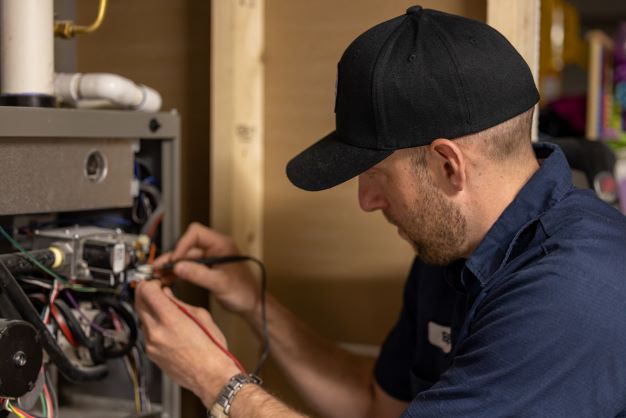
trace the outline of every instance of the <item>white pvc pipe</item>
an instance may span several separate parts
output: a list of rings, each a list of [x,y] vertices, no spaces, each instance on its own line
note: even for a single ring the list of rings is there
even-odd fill
[[[54,56],[53,25],[53,0],[0,0],[0,83],[3,94],[40,94],[53,95]]]
[[[67,74],[60,73],[55,76],[54,86],[56,96],[63,101],[79,105],[83,101],[106,100],[116,107],[148,112],[157,112],[161,106],[161,95],[153,89],[144,85],[136,84],[130,80],[118,75],[105,73],[83,74],[79,73]]]

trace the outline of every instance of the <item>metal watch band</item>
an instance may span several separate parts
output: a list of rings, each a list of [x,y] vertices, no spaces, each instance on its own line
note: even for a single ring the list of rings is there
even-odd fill
[[[243,386],[250,383],[258,385],[262,385],[262,380],[257,376],[253,374],[248,374],[240,373],[231,377],[231,378],[220,392],[215,402],[206,415],[210,418],[228,418],[230,415],[230,411],[233,399]]]

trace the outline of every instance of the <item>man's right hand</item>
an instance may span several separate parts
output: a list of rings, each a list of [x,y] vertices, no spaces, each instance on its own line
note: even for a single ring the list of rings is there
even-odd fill
[[[227,263],[209,267],[190,260],[208,257],[220,257],[240,254],[232,238],[220,234],[198,223],[192,223],[180,239],[172,252],[162,254],[154,263],[156,268],[170,262],[176,262],[173,273],[179,278],[209,290],[226,309],[247,316],[252,316],[257,310],[260,303],[260,288],[248,265],[241,263]]]

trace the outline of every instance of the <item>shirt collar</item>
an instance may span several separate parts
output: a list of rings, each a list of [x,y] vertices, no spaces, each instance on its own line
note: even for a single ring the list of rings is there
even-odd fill
[[[538,159],[543,159],[539,169],[534,173],[515,198],[503,212],[468,259],[464,265],[476,276],[482,286],[486,285],[491,277],[506,261],[507,253],[524,227],[536,220],[542,213],[559,201],[573,188],[570,169],[566,159],[561,150],[555,145],[547,143],[533,144],[533,148]]]

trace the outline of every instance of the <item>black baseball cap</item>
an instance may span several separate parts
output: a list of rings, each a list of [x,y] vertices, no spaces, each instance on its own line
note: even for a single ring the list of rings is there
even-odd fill
[[[296,187],[311,191],[327,189],[355,177],[386,158],[398,149],[427,145],[437,138],[456,138],[481,131],[501,123],[528,110],[538,102],[539,95],[528,65],[506,38],[486,23],[413,5],[403,15],[379,24],[359,36],[345,51],[339,62],[335,108],[336,129],[292,159],[287,166],[287,176]]]

